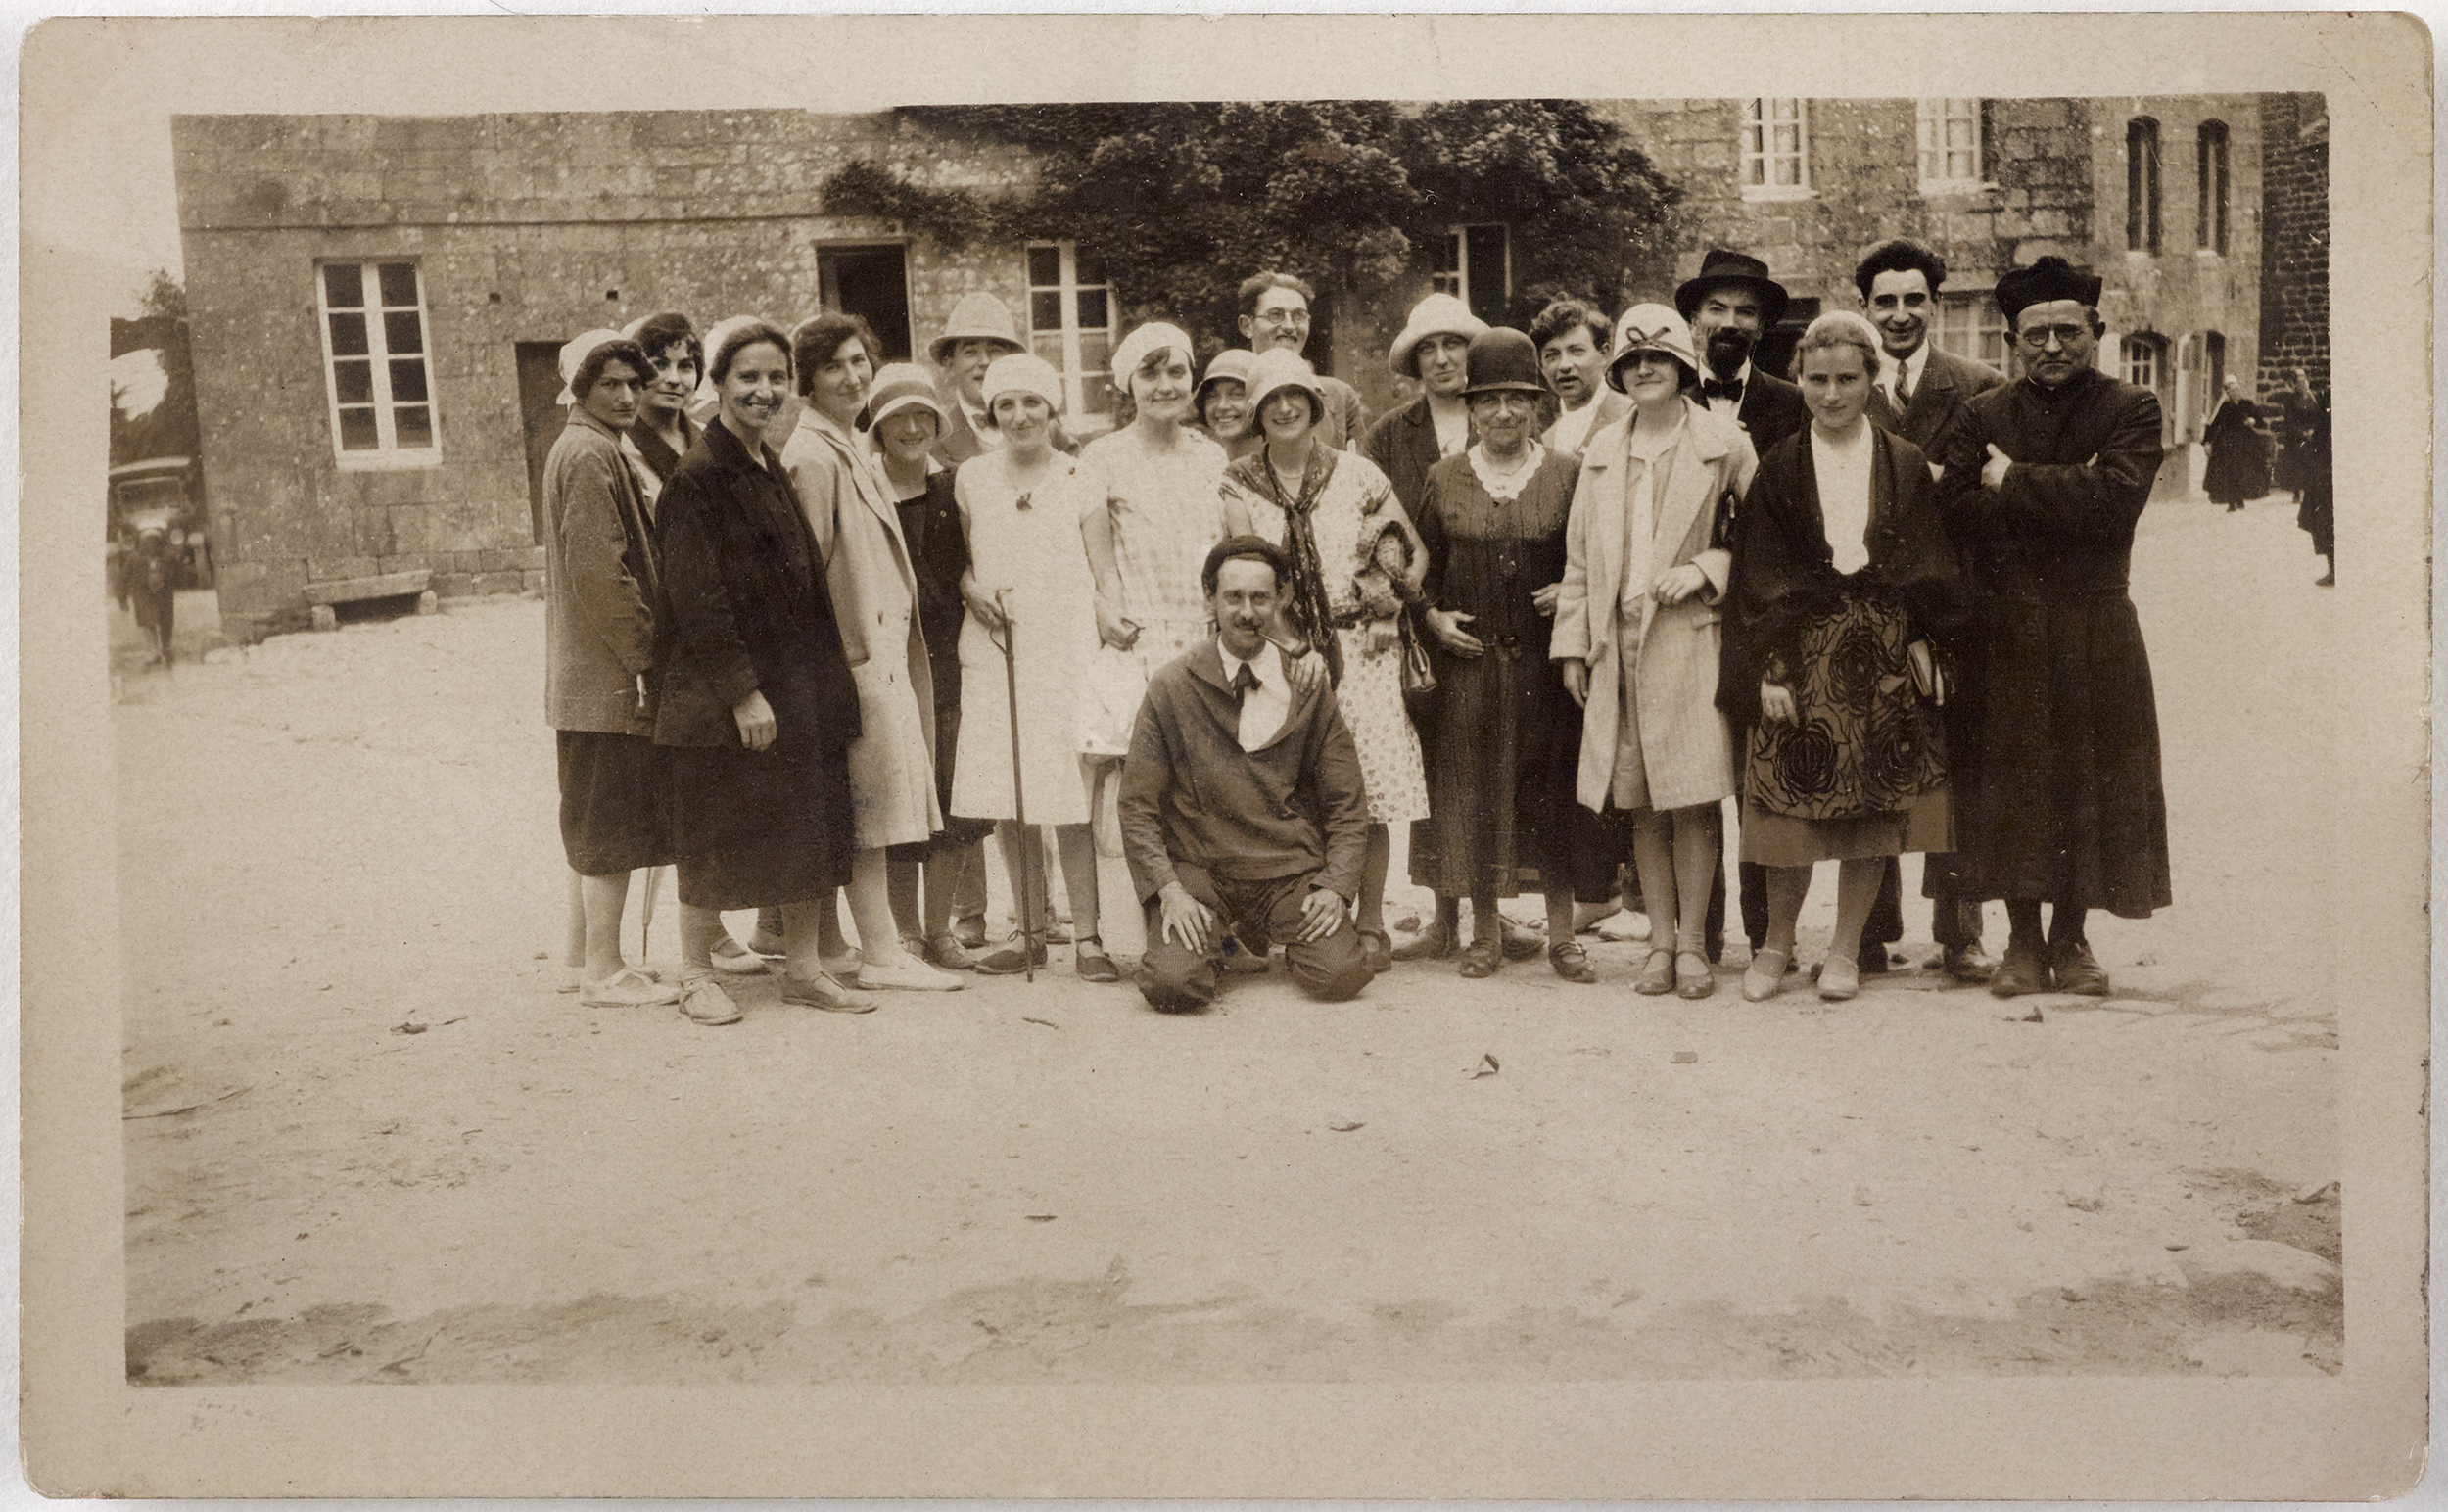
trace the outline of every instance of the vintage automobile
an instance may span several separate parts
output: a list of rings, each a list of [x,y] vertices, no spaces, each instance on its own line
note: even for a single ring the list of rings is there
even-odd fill
[[[193,459],[184,455],[140,459],[109,471],[108,576],[113,597],[134,614],[156,661],[168,665],[174,635],[175,591],[213,586],[210,544],[198,496]]]

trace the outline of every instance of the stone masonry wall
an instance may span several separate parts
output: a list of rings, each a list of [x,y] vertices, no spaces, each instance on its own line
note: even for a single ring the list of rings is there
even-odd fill
[[[173,127],[202,423],[223,611],[235,631],[257,634],[304,623],[306,583],[426,567],[444,595],[539,586],[542,554],[533,539],[515,348],[679,307],[703,326],[728,313],[760,312],[787,325],[817,308],[819,246],[900,240],[899,227],[819,214],[821,182],[852,158],[877,158],[934,184],[1012,182],[1027,170],[1017,160],[925,138],[884,118],[763,112],[570,115],[425,118],[228,117],[177,118]],[[314,280],[319,261],[414,260],[425,299],[438,445],[434,466],[344,470],[331,435]],[[922,240],[906,248],[913,332],[922,344],[965,292],[987,289],[1025,318],[1025,257],[1016,247],[947,257]]]
[[[1914,100],[1810,100],[1806,105],[1810,185],[1807,192],[1767,198],[1740,183],[1741,101],[1728,99],[1611,102],[1615,116],[1667,174],[1682,184],[1674,265],[1624,291],[1624,299],[1671,302],[1672,284],[1695,273],[1710,247],[1730,247],[1762,258],[1794,297],[1820,299],[1824,309],[1860,307],[1851,270],[1871,247],[1894,236],[1912,236],[1933,245],[1949,264],[1948,292],[1986,289],[2000,271],[2050,252],[2072,253],[2088,241],[2093,202],[2088,170],[2088,124],[2083,102],[2058,99],[1990,101],[1989,178],[1981,186],[1922,194],[1919,175]]]
[[[2316,390],[2330,392],[2329,196],[2328,128],[2325,97],[2317,94],[2273,94],[2260,97],[2263,115],[2264,214],[2260,241],[2263,262],[2257,388],[2265,399],[2286,383],[2293,367],[2307,367]]]

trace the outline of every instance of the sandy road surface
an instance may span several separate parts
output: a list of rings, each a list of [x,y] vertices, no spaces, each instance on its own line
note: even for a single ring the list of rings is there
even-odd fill
[[[1427,965],[1399,968],[1353,1006],[1311,1006],[1278,977],[1237,982],[1207,1016],[1154,1016],[1127,987],[1083,987],[1066,969],[943,996],[895,994],[864,1019],[787,1010],[758,983],[741,1025],[701,1030],[668,1011],[588,1011],[555,990],[562,877],[541,695],[541,606],[508,599],[272,642],[124,681],[117,720],[124,912],[128,1328],[131,1378],[144,1382],[1302,1381],[2057,1373],[2336,1373],[2342,1360],[2336,1191],[2295,1200],[2334,1174],[2334,1010],[2322,984],[2325,853],[2307,804],[2329,768],[2313,730],[2337,629],[2288,509],[2268,501],[2238,516],[2178,503],[2146,516],[2136,586],[2159,685],[2180,906],[2147,922],[2097,920],[2093,934],[2120,998],[2003,1003],[1907,971],[1838,1007],[1800,991],[1747,1007],[1729,969],[1714,1001],[1634,997],[1635,945],[1596,944],[1600,985],[1569,989],[1536,963],[1476,984]],[[1815,960],[1833,907],[1823,874],[1803,936]],[[1106,931],[1118,955],[1139,948],[1127,916]],[[651,954],[673,956],[668,896]],[[1918,960],[1928,916],[1907,905]]]

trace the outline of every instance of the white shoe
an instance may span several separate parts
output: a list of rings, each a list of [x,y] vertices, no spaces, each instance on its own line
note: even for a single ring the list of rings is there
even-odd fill
[[[767,969],[764,959],[726,933],[710,951],[710,962],[715,970],[726,973],[743,975],[764,974]]]
[[[962,990],[966,984],[958,974],[939,970],[916,959],[905,956],[897,962],[867,962],[859,968],[855,982],[861,988],[877,990],[947,991]]]
[[[604,979],[583,982],[579,991],[582,1005],[593,1007],[666,1006],[677,1003],[682,993],[676,984],[658,981],[636,967],[626,967]]]
[[[841,956],[820,956],[820,964],[824,972],[840,981],[847,981],[856,975],[862,968],[863,955],[858,946],[849,946]]]

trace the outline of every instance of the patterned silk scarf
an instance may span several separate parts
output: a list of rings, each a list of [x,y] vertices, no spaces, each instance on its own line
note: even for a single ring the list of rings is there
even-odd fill
[[[1285,548],[1292,559],[1294,579],[1288,613],[1295,628],[1326,660],[1332,685],[1340,686],[1342,671],[1339,639],[1335,633],[1321,560],[1314,538],[1311,512],[1335,471],[1338,451],[1320,443],[1312,445],[1296,496],[1287,498],[1279,477],[1263,447],[1230,465],[1227,475],[1247,490],[1266,497],[1284,511],[1287,521]]]

